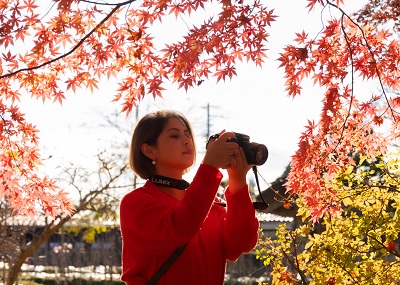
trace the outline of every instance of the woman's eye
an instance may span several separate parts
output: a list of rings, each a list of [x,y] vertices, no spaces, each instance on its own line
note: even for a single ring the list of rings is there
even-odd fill
[[[171,134],[170,137],[175,139],[180,138],[181,138],[182,135],[180,134]],[[184,134],[184,136],[190,139],[192,139],[192,136],[189,134]]]

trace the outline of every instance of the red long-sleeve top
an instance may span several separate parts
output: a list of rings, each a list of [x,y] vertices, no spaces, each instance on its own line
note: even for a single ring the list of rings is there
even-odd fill
[[[179,246],[189,242],[183,252],[174,263],[161,278],[157,284],[180,285],[178,284],[204,285],[223,284],[226,266],[226,260],[234,261],[238,259],[240,255],[253,249],[257,242],[259,223],[255,216],[255,211],[246,185],[235,194],[231,194],[228,187],[225,194],[227,204],[226,208],[214,203],[216,193],[222,178],[221,172],[216,168],[203,164],[199,168],[183,199],[179,200],[162,192],[156,185],[151,182],[147,181],[144,186],[126,194],[121,201],[120,208],[120,222],[122,237],[122,274],[121,279],[128,285],[135,285],[146,284],[158,269]]]

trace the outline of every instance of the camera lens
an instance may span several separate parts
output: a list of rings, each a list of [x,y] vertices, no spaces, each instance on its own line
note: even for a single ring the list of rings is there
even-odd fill
[[[255,155],[255,160],[257,165],[261,165],[265,163],[268,157],[268,149],[263,145],[259,145],[256,150]]]
[[[246,156],[247,161],[249,165],[261,165],[265,163],[268,157],[268,150],[266,146],[262,144],[256,143],[244,143],[243,142],[242,147]]]

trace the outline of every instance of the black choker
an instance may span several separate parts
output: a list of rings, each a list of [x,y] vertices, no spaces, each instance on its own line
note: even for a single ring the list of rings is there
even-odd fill
[[[180,180],[167,177],[159,175],[155,175],[148,179],[150,181],[157,185],[165,187],[175,188],[181,190],[185,190],[189,185],[189,183],[188,182],[184,180]]]

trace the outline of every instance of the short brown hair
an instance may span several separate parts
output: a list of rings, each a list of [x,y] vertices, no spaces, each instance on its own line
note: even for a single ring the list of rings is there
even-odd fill
[[[158,138],[170,118],[177,118],[183,123],[190,133],[194,147],[194,153],[196,153],[194,141],[194,137],[192,128],[189,122],[183,114],[177,111],[169,110],[159,110],[147,114],[138,121],[136,125],[131,139],[129,159],[129,166],[137,175],[144,179],[148,179],[155,174],[155,167],[150,159],[144,155],[141,149],[142,145],[145,143],[151,146],[155,146]]]

